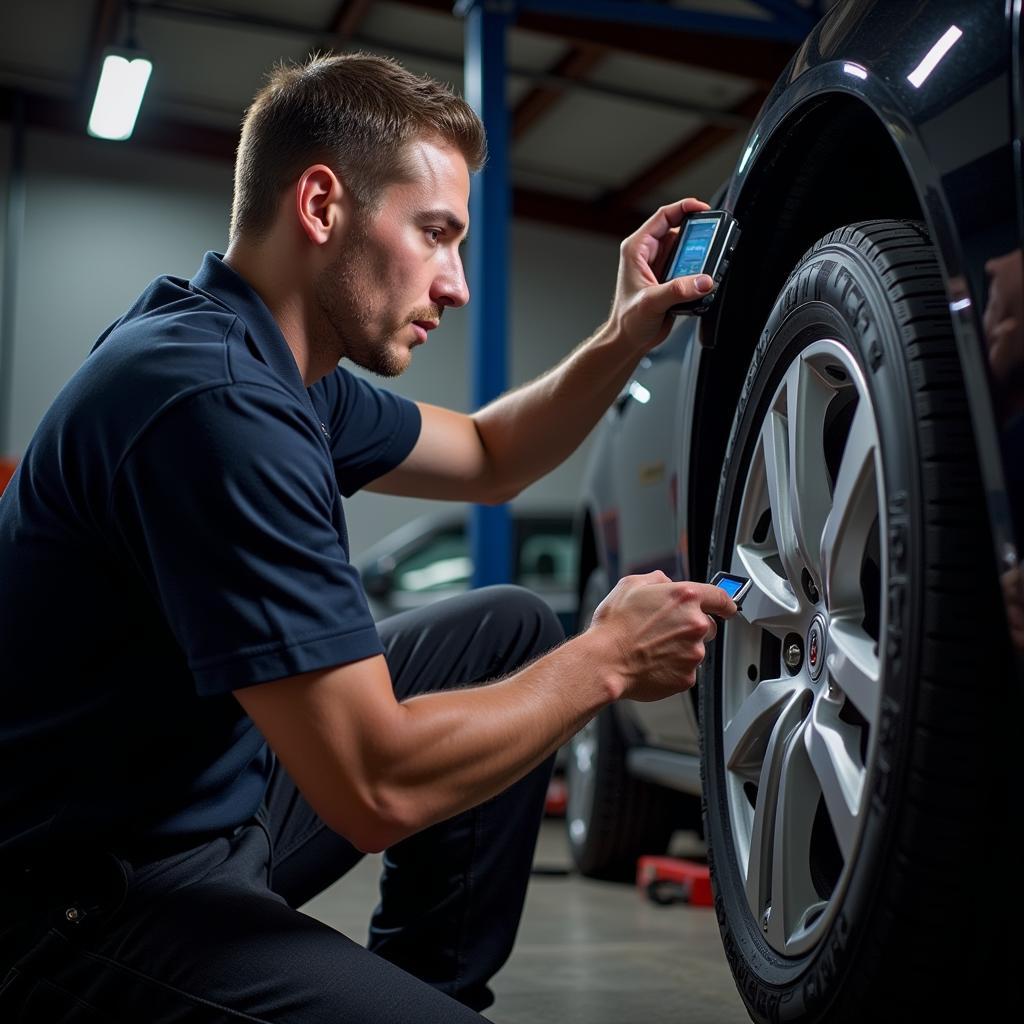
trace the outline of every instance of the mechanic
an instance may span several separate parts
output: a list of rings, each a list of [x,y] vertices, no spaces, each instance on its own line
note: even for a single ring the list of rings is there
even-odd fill
[[[409,401],[372,386],[338,365],[346,360],[387,377],[401,373],[445,311],[469,301],[459,248],[467,233],[469,176],[484,160],[483,126],[461,98],[381,57],[346,54],[277,69],[245,115],[237,159],[230,242],[226,255],[207,254],[193,279],[158,278],[105,334],[46,414],[0,504],[0,890],[0,1019],[34,1021],[473,1021],[493,1001],[488,982],[510,953],[520,916],[554,752],[603,707],[617,699],[655,700],[691,687],[716,622],[736,609],[721,589],[653,574],[621,580],[583,633],[566,642],[546,604],[518,587],[487,588],[374,625],[352,565],[341,499],[364,487],[383,493],[486,503],[507,501],[575,450],[671,322],[665,310],[709,287],[693,277],[661,285],[654,276],[681,221],[707,205],[691,198],[663,208],[624,242],[609,320],[555,369],[470,416]],[[365,948],[295,909],[346,872],[365,851],[384,851],[381,897]]]

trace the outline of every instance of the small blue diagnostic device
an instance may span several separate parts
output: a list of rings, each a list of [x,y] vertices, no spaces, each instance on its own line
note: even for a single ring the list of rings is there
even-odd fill
[[[711,584],[719,587],[725,591],[735,604],[739,607],[751,586],[751,579],[744,576],[722,572],[718,572],[711,580]]]
[[[677,277],[704,274],[711,276],[717,286],[724,275],[740,234],[736,220],[727,211],[713,210],[690,215],[680,230],[678,243],[668,263],[668,269],[663,280],[667,282]],[[716,289],[692,301],[675,305],[668,311],[673,314],[703,315],[714,301]]]

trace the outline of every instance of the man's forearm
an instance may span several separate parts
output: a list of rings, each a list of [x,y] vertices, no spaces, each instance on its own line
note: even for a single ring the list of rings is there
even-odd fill
[[[499,793],[566,743],[595,713],[621,695],[622,682],[613,668],[618,659],[604,647],[608,642],[591,632],[577,637],[504,680],[478,687],[420,695],[400,705],[402,714],[388,742],[379,751],[378,777],[382,817],[393,824],[398,838],[474,806]]]
[[[489,475],[499,500],[508,500],[528,485],[559,465],[576,450],[626,384],[642,353],[631,348],[607,323],[557,366],[540,377],[492,402],[473,416],[491,467]]]

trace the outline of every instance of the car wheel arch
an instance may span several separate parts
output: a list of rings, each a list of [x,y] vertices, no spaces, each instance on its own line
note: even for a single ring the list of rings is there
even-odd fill
[[[713,415],[714,410],[734,409],[762,329],[777,295],[794,266],[817,239],[844,224],[877,217],[925,219],[904,160],[884,125],[867,104],[848,93],[819,94],[796,109],[772,132],[772,154],[763,156],[749,171],[733,210],[744,231],[723,289],[719,308],[704,326],[701,339],[706,347],[701,356],[691,451],[687,508],[689,554],[692,575],[700,575],[706,568],[716,489],[706,482],[718,480],[731,426],[731,417]],[[742,296],[742,301],[729,302],[729,295]]]

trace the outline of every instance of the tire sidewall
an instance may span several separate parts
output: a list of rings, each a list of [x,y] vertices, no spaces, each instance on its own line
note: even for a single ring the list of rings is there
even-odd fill
[[[886,508],[880,543],[887,556],[888,571],[883,586],[884,619],[881,710],[873,732],[865,790],[864,820],[858,849],[844,889],[832,896],[840,902],[828,932],[813,950],[799,958],[785,958],[767,944],[749,909],[734,852],[721,751],[723,722],[720,645],[713,644],[700,687],[706,832],[715,891],[716,913],[733,973],[755,1020],[804,1020],[819,1015],[857,966],[856,949],[879,888],[878,881],[894,839],[895,803],[914,717],[912,686],[916,654],[910,641],[920,636],[920,596],[906,581],[917,577],[921,555],[914,542],[923,532],[911,518],[920,506],[916,431],[901,331],[891,311],[878,272],[860,251],[840,243],[813,250],[797,267],[772,310],[752,361],[732,429],[717,504],[709,558],[709,573],[729,565],[741,494],[761,423],[781,378],[798,353],[813,341],[830,337],[844,344],[860,368],[873,409],[879,441]]]

